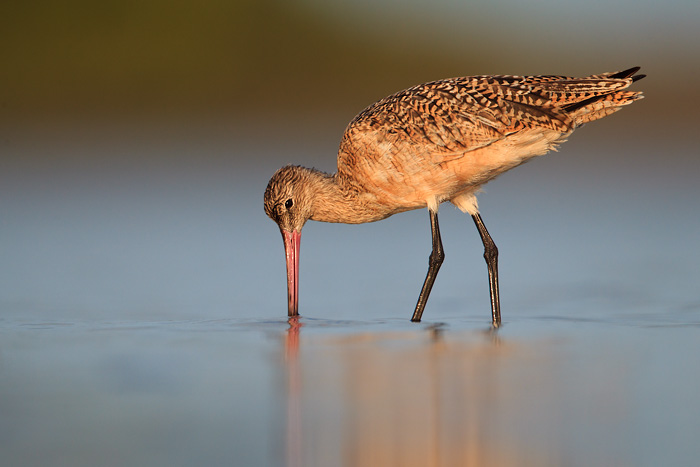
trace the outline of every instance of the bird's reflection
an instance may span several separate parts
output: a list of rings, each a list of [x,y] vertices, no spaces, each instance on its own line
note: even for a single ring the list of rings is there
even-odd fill
[[[516,347],[504,343],[496,327],[478,332],[455,332],[445,323],[417,326],[408,330],[314,333],[302,336],[303,318],[291,317],[284,335],[284,360],[286,379],[286,466],[339,464],[358,465],[541,465],[550,461],[534,453],[507,429],[502,433],[494,429],[494,421],[518,412],[517,403],[519,395],[517,384],[508,384],[502,371],[512,368]],[[316,325],[312,320],[306,327]]]
[[[289,361],[297,358],[299,349],[299,341],[300,329],[304,325],[301,321],[301,317],[297,315],[298,316],[289,317],[288,322],[289,326],[285,335],[285,352],[286,360]]]
[[[301,378],[299,358],[299,352],[300,330],[303,325],[300,321],[299,315],[288,318],[289,327],[285,335],[285,362],[287,374],[287,407],[286,452],[286,462],[288,466],[293,467],[301,466],[302,436],[301,405]]]

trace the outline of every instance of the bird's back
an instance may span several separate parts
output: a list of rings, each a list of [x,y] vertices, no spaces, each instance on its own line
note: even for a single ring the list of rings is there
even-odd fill
[[[430,196],[436,196],[440,202],[487,181],[534,156],[544,154],[562,141],[578,126],[603,117],[642,97],[640,92],[624,91],[627,87],[645,75],[634,76],[639,67],[623,71],[580,78],[557,76],[477,76],[448,79],[421,84],[389,96],[371,105],[355,117],[347,127],[341,142],[338,158],[338,172],[340,177],[376,198],[375,202],[395,205],[403,203],[397,211],[423,207]]]

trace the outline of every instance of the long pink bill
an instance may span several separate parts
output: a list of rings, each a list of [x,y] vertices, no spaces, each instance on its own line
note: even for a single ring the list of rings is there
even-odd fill
[[[283,229],[282,233],[284,241],[287,275],[288,303],[288,316],[298,316],[298,299],[299,277],[299,254],[301,233],[298,231],[284,231]]]

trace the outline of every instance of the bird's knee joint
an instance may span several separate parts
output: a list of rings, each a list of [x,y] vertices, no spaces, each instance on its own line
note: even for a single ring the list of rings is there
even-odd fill
[[[498,249],[495,244],[491,243],[485,245],[484,255],[483,255],[487,262],[488,261],[492,261],[497,259],[498,257]]]
[[[439,251],[434,251],[430,254],[429,259],[429,265],[433,266],[434,265],[438,266],[442,264],[444,260],[445,256],[444,252],[441,250],[437,250]]]

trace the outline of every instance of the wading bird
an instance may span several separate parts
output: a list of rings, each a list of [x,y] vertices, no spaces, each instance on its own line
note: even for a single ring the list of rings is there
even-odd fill
[[[641,93],[623,90],[646,75],[636,75],[639,66],[627,70],[578,78],[559,76],[473,76],[441,80],[418,85],[384,98],[368,107],[352,120],[343,134],[337,158],[337,173],[331,174],[298,166],[286,166],[278,170],[270,180],[264,195],[265,213],[278,224],[283,237],[286,256],[289,316],[298,316],[299,254],[301,230],[307,220],[354,224],[378,221],[400,212],[427,207],[430,215],[432,246],[427,274],[411,321],[420,321],[433,284],[444,257],[437,216],[439,203],[449,201],[473,218],[483,243],[488,272],[493,325],[498,326],[501,322],[497,263],[498,251],[479,214],[476,195],[480,187],[500,174],[557,147],[579,126],[606,116],[642,97]]]

